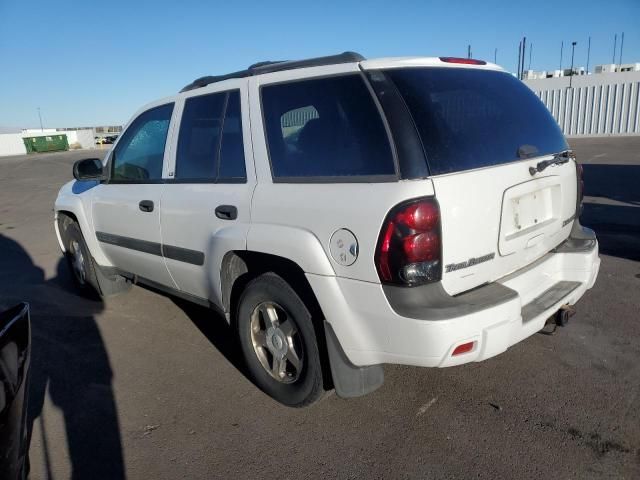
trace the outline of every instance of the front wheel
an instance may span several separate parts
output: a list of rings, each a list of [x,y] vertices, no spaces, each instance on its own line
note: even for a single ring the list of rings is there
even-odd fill
[[[90,298],[97,294],[102,297],[128,291],[132,284],[120,275],[107,276],[95,263],[86,244],[79,225],[71,218],[63,216],[60,223],[61,234],[65,246],[67,262],[75,284],[82,293]]]
[[[323,379],[319,352],[312,317],[304,303],[287,282],[274,273],[265,273],[249,283],[241,297],[237,314],[238,335],[243,353],[250,375],[257,386],[280,403],[294,407],[303,407],[315,402],[323,395]]]
[[[99,293],[95,269],[92,258],[87,247],[81,232],[80,228],[76,222],[71,221],[66,223],[65,227],[62,233],[65,243],[67,262],[72,274],[75,283],[81,292],[88,294]]]

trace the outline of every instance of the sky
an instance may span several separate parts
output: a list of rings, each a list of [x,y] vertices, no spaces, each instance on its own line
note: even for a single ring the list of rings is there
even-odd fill
[[[39,127],[38,108],[45,128],[124,124],[144,103],[173,94],[197,77],[240,70],[257,61],[306,58],[353,50],[369,58],[414,55],[437,56],[466,56],[469,43],[474,57],[492,61],[497,47],[497,63],[511,71],[516,71],[519,41],[524,35],[533,44],[531,69],[550,70],[559,68],[561,41],[565,41],[563,67],[570,67],[571,41],[576,41],[575,66],[586,65],[588,36],[592,36],[590,66],[612,62],[614,35],[624,33],[623,63],[640,62],[640,0],[542,0],[412,1],[402,0],[357,2],[324,0],[310,2],[281,0],[175,1],[156,0],[60,1],[0,0],[0,127]],[[525,67],[530,66],[527,52]]]

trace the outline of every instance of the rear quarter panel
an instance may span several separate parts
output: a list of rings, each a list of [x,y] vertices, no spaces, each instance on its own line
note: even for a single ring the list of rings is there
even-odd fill
[[[252,201],[252,224],[265,224],[287,228],[271,229],[272,241],[277,242],[290,259],[297,262],[304,270],[303,264],[308,264],[310,269],[319,269],[322,261],[310,262],[303,257],[307,255],[317,255],[321,252],[329,261],[337,276],[379,283],[379,279],[374,262],[374,255],[381,226],[389,210],[398,203],[411,198],[433,195],[433,186],[430,180],[418,180],[377,183],[273,183],[260,103],[260,85],[315,76],[321,71],[324,75],[358,71],[356,63],[328,67],[303,69],[264,75],[250,79],[250,101],[252,137],[257,178],[258,182]],[[340,265],[331,255],[329,246],[332,234],[340,229],[349,229],[358,241],[358,257],[351,266]],[[300,249],[295,236],[288,234],[291,227],[312,233],[323,250],[310,249],[306,251]],[[250,234],[248,249],[259,240],[259,236]],[[327,275],[326,270],[306,272]]]

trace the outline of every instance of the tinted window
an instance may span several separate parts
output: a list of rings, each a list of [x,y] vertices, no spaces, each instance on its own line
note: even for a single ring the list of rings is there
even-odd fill
[[[176,165],[176,178],[181,179],[205,180],[246,178],[241,125],[239,91],[228,92],[224,92],[193,97],[186,100],[180,129]]]
[[[220,153],[219,172],[218,176],[221,181],[246,178],[244,151],[239,91],[230,92],[223,126],[223,132]]]
[[[409,108],[417,126],[426,152],[430,170],[433,175],[501,164],[521,159],[519,152],[533,152],[537,155],[556,153],[569,148],[557,124],[544,105],[528,87],[508,73],[482,70],[443,68],[411,68],[385,71],[395,83]]]
[[[185,102],[180,128],[177,153],[175,177],[182,179],[216,179],[217,157],[226,93],[212,94],[189,98]]]
[[[267,86],[262,88],[262,101],[272,171],[274,178],[301,177],[368,176],[395,175],[395,165],[385,129],[377,108],[361,76],[357,74]]]
[[[123,135],[112,156],[113,167],[112,180],[131,181],[141,181],[156,180],[162,178],[163,159],[168,129],[173,109],[173,104],[167,104],[145,112],[135,119]]]

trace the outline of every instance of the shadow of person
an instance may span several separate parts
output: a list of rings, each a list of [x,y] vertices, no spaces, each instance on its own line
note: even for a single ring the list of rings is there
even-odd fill
[[[34,265],[29,255],[17,242],[0,234],[0,303],[10,303],[22,300],[31,304],[32,352],[28,412],[29,438],[30,442],[37,421],[46,477],[55,478],[51,458],[52,447],[47,430],[49,424],[46,420],[45,398],[47,393],[53,405],[61,410],[64,420],[68,452],[74,479],[120,479],[125,477],[120,431],[112,382],[113,375],[108,355],[94,316],[105,308],[101,300],[84,298],[75,293],[75,288],[65,260],[58,261],[56,278],[45,281],[43,270]],[[31,462],[41,461],[32,454]]]

